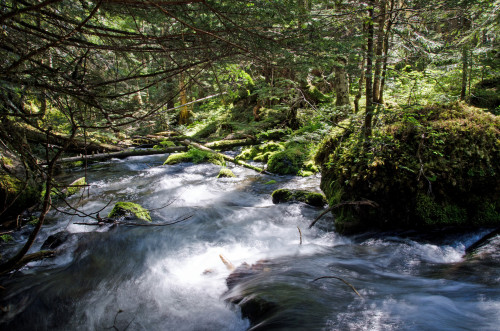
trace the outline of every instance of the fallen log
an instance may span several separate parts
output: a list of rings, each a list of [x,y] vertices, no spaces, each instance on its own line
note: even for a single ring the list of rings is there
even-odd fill
[[[244,167],[258,172],[270,175],[274,175],[273,174],[263,169],[249,164],[240,160],[237,160],[234,158],[221,153],[219,153],[207,147],[197,143],[187,140],[185,140],[180,142],[182,144],[186,146],[191,146],[200,150],[208,152],[217,155],[221,157],[225,160],[230,162]]]
[[[72,157],[62,158],[57,161],[57,163],[66,163],[82,161],[86,160],[89,161],[101,161],[113,158],[124,158],[132,156],[138,156],[153,155],[187,151],[187,147],[183,146],[174,146],[176,147],[171,147],[159,149],[141,149],[127,150],[119,152],[108,153],[104,153],[89,155],[81,155]]]
[[[17,126],[17,128],[25,134],[27,140],[36,143],[47,143],[47,138],[50,145],[64,146],[68,143],[67,151],[72,152],[90,153],[94,152],[110,152],[121,151],[120,147],[109,144],[99,143],[91,141],[84,142],[84,140],[75,138],[71,139],[67,136],[51,132],[48,134],[32,127],[24,126]]]

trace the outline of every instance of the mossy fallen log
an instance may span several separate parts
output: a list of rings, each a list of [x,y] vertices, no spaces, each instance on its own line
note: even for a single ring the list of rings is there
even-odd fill
[[[225,160],[230,162],[261,173],[272,175],[272,173],[268,172],[265,170],[261,168],[251,165],[240,160],[237,160],[234,158],[221,153],[219,153],[209,148],[197,143],[187,140],[186,140],[179,142],[182,144],[186,146],[191,146],[195,148],[215,154],[221,157]]]
[[[17,126],[17,128],[25,134],[27,140],[36,143],[48,143],[52,145],[63,146],[70,141],[66,151],[73,152],[89,153],[104,152],[113,152],[120,151],[122,148],[110,144],[100,143],[93,141],[86,141],[82,139],[75,138],[71,139],[67,136],[51,132],[48,134],[41,131],[35,128],[26,126]]]
[[[177,152],[187,151],[187,147],[183,146],[175,146],[177,147],[172,147],[160,149],[139,149],[127,150],[119,152],[109,153],[102,153],[90,155],[81,155],[73,157],[63,158],[57,161],[59,163],[66,163],[82,161],[101,161],[113,158],[124,158],[132,156],[138,156],[153,155],[170,153]]]

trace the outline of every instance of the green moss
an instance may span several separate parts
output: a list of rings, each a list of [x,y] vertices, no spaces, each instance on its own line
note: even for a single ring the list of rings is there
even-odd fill
[[[221,168],[218,175],[217,174],[217,178],[226,177],[224,178],[236,177],[235,174],[229,169],[224,167],[222,168]]]
[[[70,196],[75,194],[79,192],[87,183],[86,182],[85,177],[81,177],[71,183],[67,188],[66,192],[66,196]]]
[[[300,148],[294,147],[281,152],[274,153],[269,159],[267,165],[270,172],[278,174],[297,174],[303,166],[306,155],[305,151]]]
[[[40,201],[40,192],[37,186],[29,184],[25,186],[23,182],[15,177],[3,172],[0,172],[0,210],[2,210],[11,204],[16,199],[14,203],[10,206],[6,212],[6,215],[9,215],[21,212],[25,209],[30,207]]]
[[[276,184],[277,183],[276,180],[271,180],[267,182],[266,181],[265,185]]]
[[[310,205],[315,206],[322,207],[327,203],[324,195],[320,193],[312,192],[301,190],[279,189],[271,193],[273,203],[280,203],[296,201],[303,202]]]
[[[218,165],[224,165],[225,162],[223,158],[219,155],[204,151],[192,148],[188,152],[171,154],[164,163],[164,165],[171,165],[184,162],[192,162],[198,164],[198,163],[209,162]]]
[[[277,152],[282,151],[286,148],[284,146],[282,143],[278,143],[272,141],[259,145],[245,148],[236,158],[238,160],[253,160],[259,162],[267,162],[271,156]]]
[[[161,141],[159,145],[154,145],[153,148],[156,149],[160,149],[172,147],[175,147],[176,145],[173,141],[165,139]]]
[[[1,235],[0,238],[3,242],[8,243],[9,241],[13,241],[14,240],[12,236],[8,234],[3,234],[5,235]]]
[[[112,210],[108,215],[109,218],[114,218],[124,216],[129,216],[133,215],[140,219],[151,222],[152,220],[150,216],[149,211],[138,204],[130,202],[117,202],[114,206]]]
[[[466,223],[467,217],[466,210],[455,205],[438,203],[430,196],[425,194],[419,194],[417,197],[417,201],[415,210],[417,215],[424,223],[432,225],[436,224],[455,225]]]
[[[459,103],[421,108],[398,109],[379,114],[378,124],[369,140],[365,139],[360,131],[349,128],[363,125],[363,119],[354,117],[351,123],[343,126],[348,129],[336,128],[322,143],[315,159],[321,166],[322,177],[321,187],[331,205],[344,201],[373,200],[381,206],[376,209],[362,206],[358,208],[344,207],[335,211],[337,223],[341,213],[350,221],[361,223],[368,227],[409,227],[445,224],[477,224],[483,222],[500,224],[500,219],[497,215],[500,192],[498,181],[500,170],[500,117]],[[432,201],[427,195],[431,191]]]

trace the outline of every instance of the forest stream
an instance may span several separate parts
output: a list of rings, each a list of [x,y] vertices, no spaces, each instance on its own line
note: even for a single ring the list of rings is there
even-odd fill
[[[464,258],[465,249],[489,231],[485,229],[469,233],[452,233],[439,236],[410,234],[366,234],[355,236],[343,236],[333,231],[332,216],[327,216],[311,229],[307,227],[322,210],[302,203],[273,204],[270,193],[279,188],[318,190],[320,177],[271,176],[228,164],[238,178],[216,178],[220,168],[212,164],[182,164],[162,166],[165,154],[117,159],[65,172],[60,179],[69,182],[86,174],[90,188],[67,200],[89,214],[103,208],[101,216],[107,215],[117,200],[137,202],[151,211],[153,223],[167,223],[192,215],[190,219],[168,226],[94,226],[73,224],[93,220],[74,217],[52,210],[32,250],[38,251],[48,236],[63,231],[71,233],[68,240],[63,243],[56,258],[30,263],[14,276],[3,277],[0,328],[4,330],[245,330],[250,328],[265,330],[497,330],[500,323],[500,254],[485,247],[474,257]],[[243,263],[264,265],[256,273],[244,278],[228,291],[226,280],[231,273],[221,260],[219,254],[237,267]],[[272,308],[255,323],[246,318],[238,305],[230,302],[235,297],[263,302]],[[28,229],[3,251],[16,251],[29,235]],[[496,237],[489,245],[498,247],[500,239]],[[58,208],[69,211],[68,207],[61,202]],[[339,277],[317,279],[326,276]]]

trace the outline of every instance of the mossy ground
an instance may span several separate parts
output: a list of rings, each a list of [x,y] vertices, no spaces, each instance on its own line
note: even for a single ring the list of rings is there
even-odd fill
[[[123,216],[131,216],[133,215],[140,219],[150,222],[152,221],[149,211],[138,204],[130,202],[117,202],[114,206],[112,210],[108,215],[109,218],[115,218]]]
[[[500,225],[500,118],[460,103],[446,105],[415,108],[378,114],[377,125],[370,140],[365,140],[361,133],[362,118],[355,118],[349,123],[343,123],[345,127],[334,130],[328,139],[324,140],[316,157],[317,162],[322,165],[322,179],[321,186],[331,205],[344,201],[368,199],[376,201],[380,205],[379,209],[346,207],[337,210],[336,223],[359,223],[362,227],[372,225],[379,227],[411,227],[449,224],[462,225]]]

